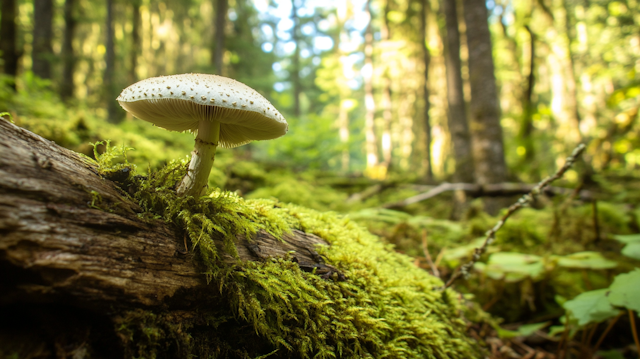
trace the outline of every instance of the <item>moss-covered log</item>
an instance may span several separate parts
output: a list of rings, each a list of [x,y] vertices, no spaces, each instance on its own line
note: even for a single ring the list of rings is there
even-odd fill
[[[54,301],[64,297],[90,308],[113,304],[159,306],[168,300],[179,301],[190,291],[200,291],[208,286],[184,246],[184,242],[173,229],[160,220],[141,220],[137,214],[143,211],[112,182],[101,177],[96,167],[77,154],[5,121],[0,120],[0,234],[0,256],[4,270],[0,273],[1,303],[32,300],[43,301]],[[314,244],[327,244],[321,238],[298,231],[286,235],[281,242],[262,230],[249,242],[243,238],[236,247],[241,260],[261,260],[295,251],[294,259],[306,269],[316,267],[325,274],[331,269],[322,263],[314,249]],[[235,263],[236,259],[228,255],[224,257],[229,264]]]
[[[289,206],[260,202],[242,207],[242,198],[225,202],[227,207],[217,207],[217,198],[227,199],[226,193],[207,201],[216,212],[203,222],[199,213],[183,211],[174,216],[150,215],[148,207],[160,204],[154,198],[126,192],[127,188],[110,181],[95,163],[0,118],[0,319],[0,357],[26,357],[254,357],[270,354],[274,357],[409,357],[462,358],[480,356],[478,344],[466,337],[459,298],[454,292],[432,290],[442,282],[413,267],[409,258],[394,253],[365,231],[341,218]],[[248,223],[281,221],[282,232],[268,222],[232,234],[234,251],[228,251],[229,228],[215,223],[218,214],[220,219]],[[204,233],[222,233],[219,237],[206,235],[216,248],[202,251]],[[156,218],[183,218],[186,228]],[[198,223],[209,223],[214,228],[197,235]],[[192,209],[201,205],[199,201],[191,200]]]

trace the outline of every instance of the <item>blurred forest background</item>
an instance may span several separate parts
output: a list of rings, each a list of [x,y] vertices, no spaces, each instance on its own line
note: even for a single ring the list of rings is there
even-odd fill
[[[484,309],[512,324],[510,334],[500,334],[501,340],[524,337],[520,324],[541,323],[548,348],[540,343],[540,353],[558,347],[580,351],[607,347],[600,355],[613,358],[637,355],[630,328],[632,316],[610,315],[568,322],[565,303],[579,294],[609,286],[616,274],[629,272],[640,263],[640,174],[640,3],[636,0],[323,0],[2,0],[0,11],[0,112],[9,111],[14,122],[75,151],[93,155],[91,143],[106,139],[136,149],[127,153],[140,172],[156,169],[173,159],[187,159],[194,142],[192,134],[168,132],[126,115],[115,100],[122,89],[139,80],[155,76],[192,72],[213,73],[237,79],[262,93],[288,119],[289,133],[282,138],[219,151],[209,184],[252,198],[271,197],[317,209],[341,212],[364,225],[403,252],[416,258],[416,264],[444,277],[469,256],[498,213],[543,178],[554,173],[577,143],[588,144],[581,161],[558,182],[553,193],[512,217],[475,275],[456,289],[472,294]],[[443,182],[460,184],[425,200],[401,201],[430,191]],[[604,321],[623,334],[606,338]],[[497,185],[491,191],[461,184]],[[590,340],[604,333],[604,344]],[[524,350],[513,343],[517,355]]]

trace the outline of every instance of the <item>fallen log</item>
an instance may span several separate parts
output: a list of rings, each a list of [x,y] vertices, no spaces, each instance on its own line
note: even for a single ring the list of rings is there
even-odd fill
[[[297,228],[311,229],[324,238],[296,229],[278,239],[261,229],[251,239],[236,235],[237,258],[220,252],[221,269],[213,272],[196,261],[199,252],[184,247],[184,231],[146,214],[117,184],[101,176],[98,167],[89,160],[0,118],[0,357],[37,358],[71,357],[113,358],[154,357],[158,358],[219,357],[247,358],[270,355],[274,358],[307,357],[410,357],[465,358],[485,356],[478,343],[465,334],[467,325],[460,312],[465,308],[456,292],[434,290],[443,283],[413,265],[409,258],[393,252],[370,233],[340,217],[291,207],[284,208],[302,223]],[[222,238],[215,247],[224,248]],[[210,284],[203,273],[208,269]]]
[[[182,238],[171,228],[160,220],[140,220],[137,215],[142,210],[130,199],[126,198],[114,183],[99,176],[95,166],[77,154],[16,126],[7,121],[0,120],[0,255],[4,270],[0,272],[0,304],[26,300],[46,301],[65,296],[81,302],[87,307],[113,304],[158,306],[170,299],[177,301],[176,293],[180,288],[182,296],[187,296],[189,291],[201,291],[206,284],[203,276],[194,265],[190,255],[186,256]],[[328,244],[320,238],[297,230],[280,241],[262,230],[250,242],[243,238],[237,247],[240,260],[261,260],[295,251],[293,259],[305,268],[318,268],[326,273],[329,267],[320,262],[314,248],[316,244]],[[113,214],[98,208],[94,201],[99,193],[102,207],[117,208]],[[228,264],[234,264],[237,259],[227,255],[223,257]]]

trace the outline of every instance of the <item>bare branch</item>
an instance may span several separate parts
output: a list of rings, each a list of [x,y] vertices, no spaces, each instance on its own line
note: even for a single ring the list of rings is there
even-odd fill
[[[495,239],[495,234],[504,224],[511,215],[521,208],[529,204],[551,183],[557,179],[561,178],[564,174],[575,162],[578,156],[583,152],[586,147],[583,143],[575,148],[570,156],[566,160],[565,164],[552,176],[546,178],[537,184],[529,193],[524,195],[515,203],[509,207],[507,211],[491,230],[488,231],[482,246],[475,249],[472,259],[467,263],[460,266],[454,273],[442,289],[448,288],[461,276],[467,277],[475,264],[486,251],[488,247]]]
[[[488,184],[484,185],[469,183],[446,183],[446,182],[431,188],[425,192],[401,201],[385,204],[380,207],[385,208],[398,208],[403,207],[432,198],[443,193],[450,191],[464,191],[468,194],[476,197],[489,196],[509,196],[529,193],[539,184],[513,183],[506,183]],[[546,187],[541,191],[550,196],[562,194],[567,195],[573,193],[574,189],[559,187]],[[592,200],[594,196],[591,192],[584,190],[580,190],[578,194],[581,199],[586,200]]]

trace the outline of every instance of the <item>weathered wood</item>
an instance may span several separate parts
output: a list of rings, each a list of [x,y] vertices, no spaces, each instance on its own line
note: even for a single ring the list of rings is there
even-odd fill
[[[138,205],[126,197],[114,183],[101,177],[94,165],[77,154],[0,118],[0,305],[22,302],[60,302],[78,304],[89,309],[119,306],[157,306],[188,305],[196,293],[212,290],[194,264],[190,254],[185,254],[183,239],[175,230],[160,220],[139,219],[138,215],[142,210]],[[290,256],[303,269],[327,276],[336,272],[333,268],[324,264],[314,248],[318,244],[328,244],[318,237],[295,230],[280,241],[261,231],[250,241],[240,237],[237,244],[240,260],[264,260],[273,256],[281,256],[294,251]],[[225,254],[224,261],[232,265],[238,260]]]

